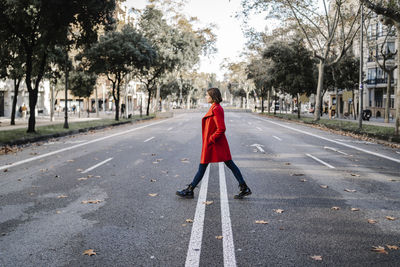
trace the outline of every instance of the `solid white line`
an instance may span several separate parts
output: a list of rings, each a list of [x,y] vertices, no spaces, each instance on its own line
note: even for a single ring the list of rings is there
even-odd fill
[[[224,169],[224,163],[220,162],[219,165],[219,171],[220,191],[221,213],[221,218],[223,242],[223,247],[224,267],[235,267],[236,265],[235,250],[233,240],[233,236],[230,217],[229,204],[227,194],[226,181]]]
[[[334,167],[333,166],[321,160],[316,157],[311,155],[312,154],[306,154],[307,156],[312,158],[318,162],[328,167],[333,169]]]
[[[282,139],[276,136],[273,136],[274,138],[280,141],[282,141]]]
[[[13,167],[26,163],[46,157],[70,150],[89,144],[97,142],[117,136],[136,131],[147,127],[165,122],[174,118],[170,118],[162,121],[157,122],[132,129],[125,131],[113,134],[103,137],[96,139],[83,143],[68,147],[55,151],[23,160],[6,165],[0,166],[0,170],[8,169],[12,167]]]
[[[285,128],[315,137],[320,139],[334,143],[351,148],[356,150],[361,151],[365,153],[373,155],[390,160],[395,162],[400,163],[400,159],[393,158],[385,155],[370,151],[351,145],[343,143],[333,140],[314,134],[301,130],[288,126],[261,118],[257,118],[257,119],[271,123]]]
[[[147,139],[143,142],[147,142],[155,138],[156,137],[151,137]]]
[[[340,151],[335,148],[330,147],[326,146],[324,146],[324,149],[332,150],[332,151],[340,153],[344,155],[349,155],[347,153]]]
[[[200,261],[201,247],[203,231],[205,212],[206,205],[202,202],[206,201],[209,176],[210,163],[207,168],[201,183],[201,186],[197,203],[195,215],[193,222],[192,230],[188,250],[185,265],[187,267],[195,267],[199,266]]]
[[[105,160],[104,161],[97,164],[81,172],[82,173],[86,173],[104,164],[113,159],[114,158],[107,158],[109,159]]]

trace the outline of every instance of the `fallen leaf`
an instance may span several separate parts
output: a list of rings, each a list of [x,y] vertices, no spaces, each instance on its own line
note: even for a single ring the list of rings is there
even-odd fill
[[[344,189],[344,191],[349,192],[356,192],[356,190],[350,189],[346,189],[348,188]]]
[[[55,178],[61,178],[61,176],[57,175],[55,175]]]
[[[41,172],[46,172],[48,170],[46,169],[40,169]]]
[[[186,219],[186,222],[189,223],[193,223],[193,220],[191,219]]]
[[[216,239],[221,240],[223,239],[223,236],[216,236]]]
[[[397,250],[400,248],[398,246],[394,245],[386,245],[388,249],[393,250]]]
[[[149,193],[148,195],[152,197],[154,197],[158,195],[158,193]]]
[[[175,175],[175,177],[179,177],[181,175],[176,174],[178,175]]]
[[[94,176],[92,175],[87,175],[87,178],[92,178]]]
[[[276,213],[279,213],[280,214],[284,212],[284,210],[282,209],[274,209],[272,210]]]
[[[59,195],[61,196],[56,197],[60,199],[61,198],[67,198],[69,196],[63,195]]]
[[[292,173],[291,176],[304,176],[304,174],[300,173]]]
[[[285,163],[285,165],[291,165],[291,163]]]
[[[372,219],[368,219],[368,223],[372,224],[376,224],[377,222],[377,221]]]
[[[155,161],[151,163],[155,164],[158,164],[160,162],[157,161]]]
[[[89,178],[83,177],[81,178],[76,179],[80,181],[86,180]]]
[[[284,227],[280,227],[279,230],[285,230],[285,228]]]
[[[268,221],[260,220],[256,220],[255,223],[258,224],[268,224]]]
[[[186,226],[186,224],[182,224],[182,226]]]
[[[321,188],[327,189],[329,187],[326,185],[320,185]]]
[[[150,182],[156,182],[156,179],[151,179]]]
[[[372,246],[372,251],[383,254],[388,254],[388,253],[385,249],[384,247],[380,246]]]
[[[80,203],[84,204],[97,204],[101,202],[101,200],[85,200]]]
[[[334,206],[330,209],[333,210],[340,210],[340,207]]]
[[[395,219],[396,221],[396,218],[391,216],[386,216],[386,219],[394,221]]]
[[[22,179],[20,178],[16,179],[19,181],[22,181]]]
[[[360,211],[360,209],[358,208],[351,208],[351,211]]]
[[[56,211],[56,214],[60,214],[62,212],[60,211]]]
[[[93,249],[89,249],[84,251],[83,255],[90,255],[88,256],[96,255],[96,251],[95,253]]]
[[[162,173],[167,174],[169,172],[167,171],[161,171]]]
[[[400,181],[400,180],[396,179],[388,179],[388,181],[396,182]]]
[[[84,170],[82,169],[78,169],[75,171],[81,172]]]
[[[213,203],[213,201],[206,201],[204,202],[203,203],[203,204],[208,205],[214,204]]]
[[[308,180],[304,179],[300,179],[301,182],[306,182]]]
[[[8,172],[8,169],[4,169],[3,172]]]
[[[311,259],[318,261],[322,261],[322,256],[318,255],[313,255],[315,256],[311,256]]]
[[[361,176],[358,174],[354,174],[353,173],[349,174],[352,176],[359,177]]]

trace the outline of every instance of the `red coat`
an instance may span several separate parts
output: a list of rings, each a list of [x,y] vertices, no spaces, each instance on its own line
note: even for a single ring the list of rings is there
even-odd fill
[[[222,107],[218,103],[213,103],[211,107],[202,120],[202,150],[200,163],[222,162],[232,160],[229,147],[225,134],[224,112]]]

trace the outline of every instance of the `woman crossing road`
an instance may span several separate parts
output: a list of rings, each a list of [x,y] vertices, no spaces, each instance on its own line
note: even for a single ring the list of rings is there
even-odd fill
[[[218,88],[211,88],[207,90],[206,97],[207,102],[213,104],[202,120],[202,150],[199,168],[192,182],[185,189],[176,192],[177,195],[184,198],[194,198],[194,189],[202,179],[207,167],[209,163],[218,162],[224,162],[232,172],[239,183],[240,193],[234,196],[235,198],[240,199],[252,193],[250,189],[246,184],[239,169],[232,160],[228,143],[225,134],[224,111],[220,104],[222,100],[221,94]]]

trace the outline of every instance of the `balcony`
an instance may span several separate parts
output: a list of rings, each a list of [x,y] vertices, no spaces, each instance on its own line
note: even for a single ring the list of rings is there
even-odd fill
[[[388,80],[387,78],[378,78],[374,79],[368,79],[367,82],[368,85],[374,85],[387,84]],[[397,80],[398,79],[392,79],[392,84],[395,84]]]

